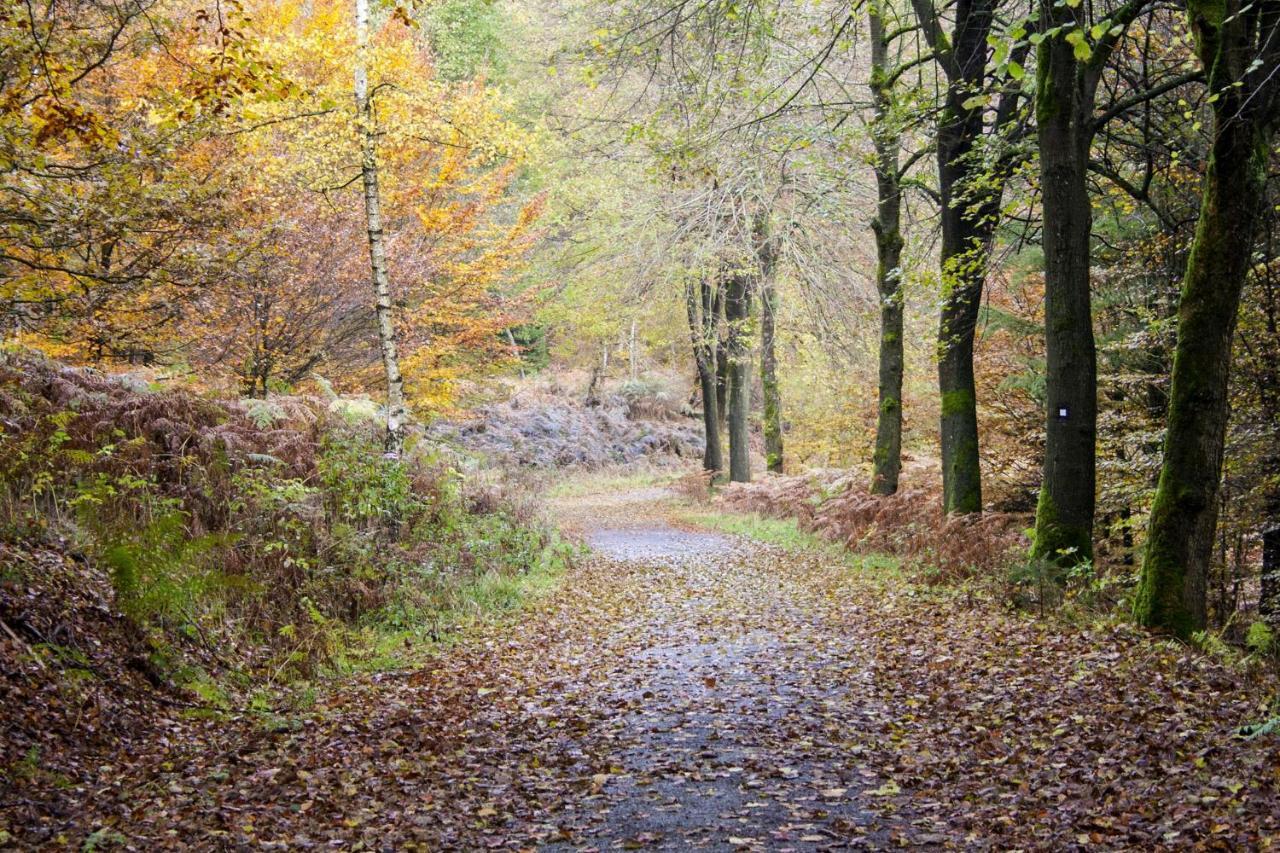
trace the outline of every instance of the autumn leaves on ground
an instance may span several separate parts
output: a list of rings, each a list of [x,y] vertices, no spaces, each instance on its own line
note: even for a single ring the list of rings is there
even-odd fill
[[[520,616],[481,623],[404,667],[322,684],[312,706],[269,714],[224,710],[208,718],[157,705],[145,732],[133,732],[118,754],[64,782],[11,788],[3,805],[7,841],[21,845],[118,844],[146,850],[164,846],[419,849],[837,849],[910,845],[1009,847],[1255,847],[1279,832],[1276,743],[1243,740],[1235,728],[1258,714],[1256,687],[1239,671],[1175,645],[1153,643],[1125,627],[1074,628],[1048,625],[952,589],[916,585],[888,558],[856,557],[798,532],[793,524],[722,514],[635,475],[576,479],[553,489],[552,517],[591,548]]]

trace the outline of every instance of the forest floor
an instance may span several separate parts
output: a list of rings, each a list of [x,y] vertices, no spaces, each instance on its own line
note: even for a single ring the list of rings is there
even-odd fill
[[[2,827],[14,844],[200,848],[593,849],[821,850],[897,846],[1025,848],[1265,847],[1280,840],[1280,745],[1276,738],[1240,739],[1234,730],[1264,712],[1255,684],[1220,662],[1120,627],[1070,628],[1003,611],[957,590],[932,590],[909,583],[885,560],[864,561],[824,546],[769,544],[690,525],[689,509],[663,487],[620,491],[576,489],[555,500],[558,521],[593,547],[561,585],[515,619],[483,626],[409,670],[351,677],[295,713],[160,719],[149,746],[97,769],[98,784],[52,791],[47,802],[20,804],[25,824]]]

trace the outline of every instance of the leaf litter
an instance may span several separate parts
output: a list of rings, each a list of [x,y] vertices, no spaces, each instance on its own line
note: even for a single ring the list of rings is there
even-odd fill
[[[135,848],[550,849],[829,850],[894,846],[973,848],[1258,848],[1274,844],[1280,831],[1280,750],[1275,739],[1241,740],[1233,731],[1259,714],[1264,696],[1250,674],[1125,628],[1065,629],[855,568],[825,552],[797,552],[668,525],[661,500],[647,493],[639,500],[560,507],[565,521],[601,546],[567,577],[562,589],[515,621],[484,627],[414,669],[338,681],[290,725],[267,728],[253,715],[157,716],[150,740],[132,731],[124,750],[78,777],[0,800],[0,839],[25,846],[113,844]]]

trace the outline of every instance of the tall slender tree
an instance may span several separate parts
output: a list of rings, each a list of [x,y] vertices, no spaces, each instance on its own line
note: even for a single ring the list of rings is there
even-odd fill
[[[1163,463],[1152,510],[1134,615],[1141,624],[1185,637],[1207,624],[1206,584],[1216,522],[1227,418],[1227,397],[1233,338],[1242,290],[1250,272],[1267,182],[1270,157],[1280,117],[1280,0],[1188,0],[1187,12],[1197,54],[1207,76],[1213,121],[1212,145],[1203,181],[1200,214],[1179,300],[1178,330],[1171,381]]]
[[[749,412],[750,414],[751,352],[748,325],[750,319],[752,296],[752,276],[748,270],[737,269],[730,272],[725,283],[725,320],[727,324],[728,392],[728,409],[727,418],[730,458],[730,479],[734,482],[751,482]]]
[[[880,311],[878,408],[872,486],[873,494],[890,495],[897,491],[901,466],[902,424],[902,391],[904,368],[902,268],[903,237],[901,231],[902,197],[900,162],[902,132],[893,113],[894,74],[889,57],[893,36],[887,25],[890,20],[887,0],[870,0],[867,6],[871,45],[871,72],[869,81],[873,114],[870,130],[874,153],[874,167],[877,189],[877,208],[871,226],[875,236],[877,255],[876,282]]]
[[[1005,144],[1019,132],[1023,101],[1021,87],[993,66],[990,42],[995,36],[1000,0],[959,0],[950,7],[952,22],[948,35],[939,8],[930,0],[911,0],[918,22],[946,85],[936,125],[938,184],[941,206],[941,265],[943,296],[938,335],[938,375],[941,404],[940,422],[944,509],[947,513],[976,513],[983,509],[973,354],[980,305],[1007,179],[1014,157]],[[1014,61],[1019,63],[1030,48],[1020,45]]]
[[[377,157],[377,138],[376,117],[369,89],[369,0],[355,0],[355,18],[357,42],[354,90],[360,140],[361,172],[378,338],[386,380],[386,445],[389,452],[399,454],[403,448],[406,413],[403,378],[401,373],[395,333],[395,321],[384,239]]]
[[[781,408],[781,398],[777,368],[776,341],[777,289],[775,280],[778,256],[778,236],[770,232],[767,210],[757,214],[755,233],[756,252],[760,298],[762,415],[762,428],[765,445],[766,468],[769,472],[780,473],[784,470],[784,449]]]

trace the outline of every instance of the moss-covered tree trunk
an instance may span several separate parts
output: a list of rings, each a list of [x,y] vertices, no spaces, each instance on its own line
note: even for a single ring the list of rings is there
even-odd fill
[[[763,419],[762,429],[764,438],[767,470],[774,473],[782,473],[784,466],[784,454],[781,412],[781,398],[777,373],[776,344],[776,289],[773,277],[769,275],[761,278],[761,372]]]
[[[1060,33],[1044,38],[1038,50],[1036,107],[1043,214],[1042,244],[1044,253],[1046,368],[1046,443],[1032,554],[1071,563],[1091,559],[1096,483],[1096,357],[1090,294],[1092,212],[1087,183],[1089,153],[1092,135],[1093,78],[1064,37]],[[1041,16],[1046,25],[1080,27],[1087,9],[1041,0]]]
[[[951,125],[938,138],[943,211],[941,249],[944,297],[940,313],[938,340],[938,375],[941,413],[940,424],[944,511],[948,513],[976,513],[982,511],[982,494],[975,373],[973,360],[977,322],[994,229],[995,206],[983,202],[977,209],[963,188],[977,177],[973,172],[972,146],[975,138]]]
[[[776,237],[769,232],[766,215],[761,215],[756,228],[756,251],[759,268],[761,342],[762,429],[764,439],[767,471],[780,474],[784,467],[784,455],[780,392],[777,371],[776,344],[776,324],[777,296],[775,280],[778,252]]]
[[[872,494],[889,495],[897,492],[901,467],[902,427],[903,423],[902,396],[904,365],[902,274],[901,259],[904,244],[901,232],[901,191],[899,171],[901,133],[892,114],[892,96],[888,55],[889,41],[881,6],[879,0],[868,7],[871,43],[871,88],[874,114],[871,135],[875,153],[874,168],[877,186],[877,212],[872,224],[877,250],[876,281],[881,310],[879,352],[878,412],[872,487]]]
[[[947,82],[936,133],[941,229],[940,251],[943,295],[938,334],[938,374],[941,410],[940,427],[944,510],[949,513],[975,513],[983,510],[976,393],[973,359],[978,315],[995,230],[998,220],[1007,164],[998,156],[994,167],[989,167],[976,149],[988,132],[987,113],[995,113],[990,132],[998,135],[1016,119],[1017,93],[997,100],[994,112],[980,93],[987,91],[991,34],[998,0],[961,0],[954,6],[951,38],[944,33],[938,9],[928,0],[911,0],[917,18]]]
[[[726,283],[724,296],[725,320],[728,326],[727,337],[728,430],[730,459],[730,480],[734,482],[751,482],[749,440],[749,405],[751,374],[748,324],[751,304],[750,276],[739,272],[730,275]]]
[[[693,352],[700,388],[705,439],[703,469],[712,473],[722,471],[724,466],[721,442],[720,417],[717,406],[717,388],[715,360],[718,331],[717,315],[714,310],[716,285],[710,278],[704,277],[698,286],[691,280],[686,287],[686,307]]]
[[[1198,54],[1206,71],[1214,119],[1213,142],[1203,182],[1200,216],[1188,261],[1178,308],[1178,332],[1171,379],[1163,464],[1152,508],[1135,613],[1139,623],[1185,637],[1207,625],[1206,585],[1215,529],[1228,409],[1228,385],[1233,339],[1241,294],[1252,263],[1255,239],[1266,188],[1269,157],[1280,113],[1280,4],[1274,0],[1188,0],[1187,11]]]
[[[728,340],[723,331],[725,325],[724,288],[718,286],[714,288],[712,310],[716,319],[715,324],[718,331],[714,344],[715,350],[716,393],[719,430],[724,434],[727,430],[729,367]]]
[[[1096,130],[1094,115],[1097,87],[1107,57],[1127,27],[1148,4],[1149,0],[1130,0],[1115,11],[1108,27],[1084,49],[1070,38],[1094,24],[1101,13],[1086,3],[1069,4],[1040,0],[1040,20],[1045,36],[1038,47],[1036,109],[1042,201],[1045,287],[1046,384],[1046,443],[1032,554],[1069,565],[1092,558],[1096,489],[1097,371],[1090,288],[1092,212],[1088,191],[1088,173],[1091,143]]]
[[[1200,216],[1182,288],[1162,470],[1152,508],[1135,614],[1140,623],[1185,637],[1206,625],[1206,585],[1215,529],[1227,415],[1227,395],[1232,341],[1241,293],[1251,260],[1259,208],[1264,195],[1270,138],[1256,125],[1224,113],[1224,100],[1238,106],[1238,99],[1225,93],[1215,105],[1216,135],[1204,182]]]

